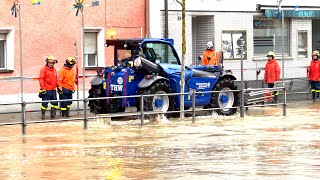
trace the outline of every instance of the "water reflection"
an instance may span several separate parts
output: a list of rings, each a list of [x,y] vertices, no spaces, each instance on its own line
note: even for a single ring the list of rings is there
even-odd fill
[[[214,178],[221,179],[259,179],[264,178],[287,179],[319,178],[320,168],[320,132],[319,113],[320,103],[299,103],[298,105],[290,104],[288,110],[287,117],[282,117],[282,110],[277,107],[257,108],[250,108],[246,113],[245,118],[239,118],[239,114],[229,117],[212,115],[208,117],[197,117],[195,125],[191,123],[192,119],[179,120],[175,119],[166,120],[158,119],[148,122],[141,128],[139,120],[121,121],[112,121],[110,125],[90,121],[88,130],[82,130],[83,122],[76,122],[41,124],[28,125],[27,130],[28,135],[22,140],[20,126],[12,126],[0,127],[0,179],[7,179],[210,179]]]

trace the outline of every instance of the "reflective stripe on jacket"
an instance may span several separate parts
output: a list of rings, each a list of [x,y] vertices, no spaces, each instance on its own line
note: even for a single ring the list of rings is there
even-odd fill
[[[202,58],[202,65],[217,65],[219,64],[218,60],[219,62],[219,56],[218,52],[213,51],[215,50],[208,49],[210,50],[206,50],[203,55]]]
[[[275,81],[279,81],[280,79],[280,67],[276,60],[274,59],[270,60],[268,60],[267,64],[266,62],[265,70],[264,81],[267,83],[274,83]]]
[[[69,90],[75,90],[75,73],[73,69],[68,67],[64,67],[60,70],[59,75],[59,79],[61,90],[62,88],[63,87]]]
[[[309,80],[314,81],[319,81],[320,79],[320,60],[314,61],[313,59],[310,64],[310,68],[308,78],[309,76]]]
[[[41,69],[39,78],[40,88],[44,90],[56,90],[56,87],[59,86],[58,78],[57,76],[57,72],[55,68],[50,68],[47,66],[46,66]]]

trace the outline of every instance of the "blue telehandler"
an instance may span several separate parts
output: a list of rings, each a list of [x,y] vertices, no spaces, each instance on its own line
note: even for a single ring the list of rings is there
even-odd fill
[[[165,112],[173,110],[175,111],[180,109],[180,96],[158,95],[159,94],[180,93],[181,65],[179,57],[173,45],[174,43],[173,39],[124,39],[122,40],[106,40],[105,47],[114,49],[114,65],[98,71],[97,75],[91,80],[91,88],[89,91],[89,98],[126,96],[135,95],[155,95],[144,97],[143,102],[144,111],[150,111]],[[219,115],[231,115],[237,112],[237,108],[231,108],[239,105],[239,91],[229,91],[238,89],[234,83],[235,77],[228,71],[223,70],[222,66],[185,66],[185,92],[196,91],[195,100],[196,107],[211,108],[222,108],[215,110]],[[97,100],[90,100],[89,105],[91,112],[95,114],[100,114],[120,112],[124,112],[126,108],[136,106],[138,111],[140,110],[140,97],[135,98],[130,97],[126,98],[117,98]],[[192,107],[192,94],[184,96],[184,103],[185,109]],[[221,92],[203,93],[207,91],[223,91]]]

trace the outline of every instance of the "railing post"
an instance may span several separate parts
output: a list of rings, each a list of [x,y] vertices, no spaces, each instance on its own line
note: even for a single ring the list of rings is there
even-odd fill
[[[24,100],[21,105],[23,105],[21,107],[23,108],[21,109],[22,115],[22,134],[25,135],[26,135],[26,109],[25,111],[26,104]]]
[[[84,129],[87,129],[88,125],[87,109],[87,107],[88,99],[86,98],[85,97],[83,102],[84,114]]]
[[[144,124],[144,107],[143,102],[144,104],[143,95],[142,93],[141,95],[140,101],[140,105],[141,119],[141,126],[145,125]]]
[[[285,87],[283,87],[284,91],[283,89],[283,116],[286,116],[286,105],[287,107],[286,102],[286,91]]]
[[[192,122],[195,123],[195,90],[192,90],[192,107],[193,113],[192,118]]]

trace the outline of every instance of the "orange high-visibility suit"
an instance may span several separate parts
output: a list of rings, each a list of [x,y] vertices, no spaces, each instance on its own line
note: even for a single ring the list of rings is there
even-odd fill
[[[209,49],[207,49],[204,53],[202,57],[202,65],[218,65],[219,63],[219,52],[215,52],[215,50]]]
[[[267,64],[266,62],[265,70],[264,81],[267,83],[274,83],[275,81],[279,81],[280,79],[280,67],[277,61],[275,60],[277,59],[271,59],[273,60],[268,60]]]
[[[60,84],[59,82],[61,90],[62,88],[63,87],[69,90],[74,91],[75,89],[75,80],[76,76],[74,70],[72,68],[66,67],[64,67],[60,70],[59,74]]]
[[[57,73],[55,68],[50,68],[47,66],[45,66],[41,69],[39,78],[40,88],[43,90],[56,90],[56,87],[59,86],[58,78]]]

